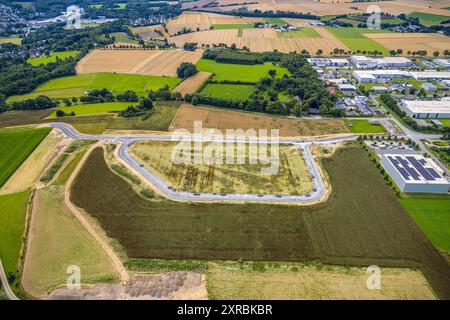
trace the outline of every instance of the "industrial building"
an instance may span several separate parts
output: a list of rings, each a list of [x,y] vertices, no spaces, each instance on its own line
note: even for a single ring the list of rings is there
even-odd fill
[[[411,76],[417,80],[425,80],[429,81],[434,80],[450,80],[450,72],[446,71],[425,71],[421,72],[410,72]]]
[[[421,155],[413,154],[383,154],[381,157],[381,163],[384,168],[403,192],[426,193],[448,193],[450,188],[450,183],[444,175],[443,171],[432,159],[426,158]]]
[[[353,95],[356,94],[357,88],[354,86],[350,84],[339,84],[338,86],[339,90],[345,94],[349,95]]]
[[[423,83],[421,86],[426,92],[431,93],[436,92],[437,90],[437,86],[431,83]]]
[[[438,65],[443,67],[450,68],[450,59],[434,59],[433,62]]]
[[[309,65],[322,68],[331,67],[349,67],[350,65],[349,61],[347,59],[337,58],[310,58],[306,60],[311,64]]]
[[[388,79],[397,78],[411,78],[412,76],[410,72],[399,70],[380,70],[362,71],[358,70],[353,72],[353,76],[358,82],[363,83],[386,83]]]
[[[356,68],[363,69],[387,68],[405,68],[409,67],[413,65],[413,63],[410,59],[402,57],[387,57],[375,58],[363,56],[351,56],[350,61]]]
[[[434,118],[432,119],[441,118],[450,118],[450,101],[430,101],[402,100],[401,105],[403,109],[407,114],[413,118]]]

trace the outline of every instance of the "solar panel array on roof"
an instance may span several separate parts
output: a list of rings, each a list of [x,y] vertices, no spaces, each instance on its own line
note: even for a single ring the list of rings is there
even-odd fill
[[[428,166],[427,160],[423,159],[417,159],[413,156],[408,156],[404,157],[400,156],[387,156],[388,159],[406,181],[414,180],[415,181],[420,181],[421,178],[427,181],[434,181],[441,178],[441,175],[432,168]]]

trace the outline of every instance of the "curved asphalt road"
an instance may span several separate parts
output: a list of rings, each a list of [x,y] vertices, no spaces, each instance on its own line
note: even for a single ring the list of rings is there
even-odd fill
[[[2,286],[7,298],[10,300],[19,300],[10,287],[5,273],[3,267],[1,260],[0,261],[0,281],[2,284]]]
[[[68,124],[62,123],[52,123],[51,126],[60,130],[66,135],[73,139],[96,140],[109,140],[122,142],[118,152],[120,158],[138,172],[163,194],[163,195],[172,200],[179,201],[215,201],[238,202],[256,202],[287,203],[306,204],[320,200],[324,196],[326,189],[322,177],[310,151],[311,144],[327,144],[337,142],[347,141],[356,139],[359,135],[352,135],[344,137],[322,139],[311,142],[288,140],[281,140],[276,142],[293,145],[299,148],[303,155],[313,183],[313,188],[310,193],[302,195],[278,195],[256,194],[238,194],[216,193],[194,193],[175,190],[158,176],[149,170],[130,155],[129,149],[132,144],[137,141],[181,141],[182,137],[162,136],[131,136],[99,135],[89,135],[81,134]],[[247,140],[242,138],[228,139],[204,139],[194,136],[191,141],[218,142],[224,142],[273,143],[269,140],[265,139],[259,139]]]

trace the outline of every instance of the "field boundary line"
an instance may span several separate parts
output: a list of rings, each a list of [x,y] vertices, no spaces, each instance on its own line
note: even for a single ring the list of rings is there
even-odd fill
[[[126,282],[128,281],[129,277],[128,273],[119,257],[103,237],[99,235],[95,229],[88,220],[83,214],[80,209],[73,204],[70,200],[71,187],[76,177],[93,150],[100,145],[101,141],[92,145],[90,149],[88,149],[69,178],[66,184],[64,192],[64,199],[66,204],[68,208],[82,225],[94,238],[100,245],[105,252],[110,258],[117,272],[120,277],[121,281]]]

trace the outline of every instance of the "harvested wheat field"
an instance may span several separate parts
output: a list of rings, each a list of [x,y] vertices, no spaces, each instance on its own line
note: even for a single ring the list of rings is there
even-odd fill
[[[422,1],[392,1],[370,2],[362,2],[358,3],[342,0],[328,0],[319,2],[311,0],[310,1],[300,0],[279,0],[275,1],[269,0],[258,0],[258,4],[251,4],[246,6],[249,11],[259,10],[262,11],[289,11],[303,13],[310,13],[314,15],[321,16],[345,14],[358,13],[366,13],[369,6],[378,6],[381,12],[397,15],[402,13],[421,12],[433,14],[450,16],[449,10],[435,7],[429,8],[430,4]],[[229,6],[220,8],[223,10],[228,11],[241,7],[239,6]]]
[[[176,70],[182,62],[189,62],[196,63],[201,57],[203,52],[199,50],[194,52],[179,50],[94,50],[80,61],[76,68],[77,73],[81,74],[86,73],[111,72],[157,76],[176,76]]]
[[[324,28],[313,28],[321,36],[316,38],[279,38],[273,29],[245,29],[241,30],[241,34],[236,30],[231,29],[223,30],[211,30],[184,34],[179,36],[171,37],[169,41],[174,43],[178,46],[182,46],[186,42],[194,42],[200,45],[210,45],[222,43],[226,44],[230,46],[234,43],[239,48],[246,47],[255,52],[263,52],[276,50],[287,53],[289,52],[306,50],[311,53],[315,53],[318,49],[322,49],[325,54],[329,53],[336,48],[349,50],[345,45],[329,33]]]
[[[174,92],[178,92],[182,94],[183,95],[192,93],[196,92],[199,87],[213,74],[210,74],[212,73],[200,71],[202,72],[199,72],[193,76],[185,80],[172,90]]]
[[[215,264],[208,270],[207,277],[210,299],[286,299],[290,300],[297,299],[345,299],[368,300],[376,299],[413,300],[418,299],[433,300],[437,298],[421,271],[403,268],[381,268],[382,277],[381,290],[368,290],[366,284],[368,276],[365,268],[322,265],[307,265],[299,263],[276,263],[274,268],[270,263],[257,262],[240,264],[229,262],[227,263]]]
[[[241,129],[245,130],[252,129],[278,129],[280,136],[286,137],[293,136],[307,136],[348,133],[343,121],[335,119],[316,119],[312,120],[306,119],[292,119],[261,114],[230,110],[218,108],[194,106],[189,104],[183,104],[179,109],[169,128],[170,131],[182,128],[193,132],[194,128],[194,121],[202,121],[203,128],[212,128],[221,130],[232,129]]]
[[[416,33],[391,33],[389,34],[366,34],[365,36],[380,43],[380,44],[389,49],[403,49],[405,55],[409,51],[427,50],[429,55],[435,51],[439,51],[450,50],[450,43],[449,38],[443,35],[438,34]]]

